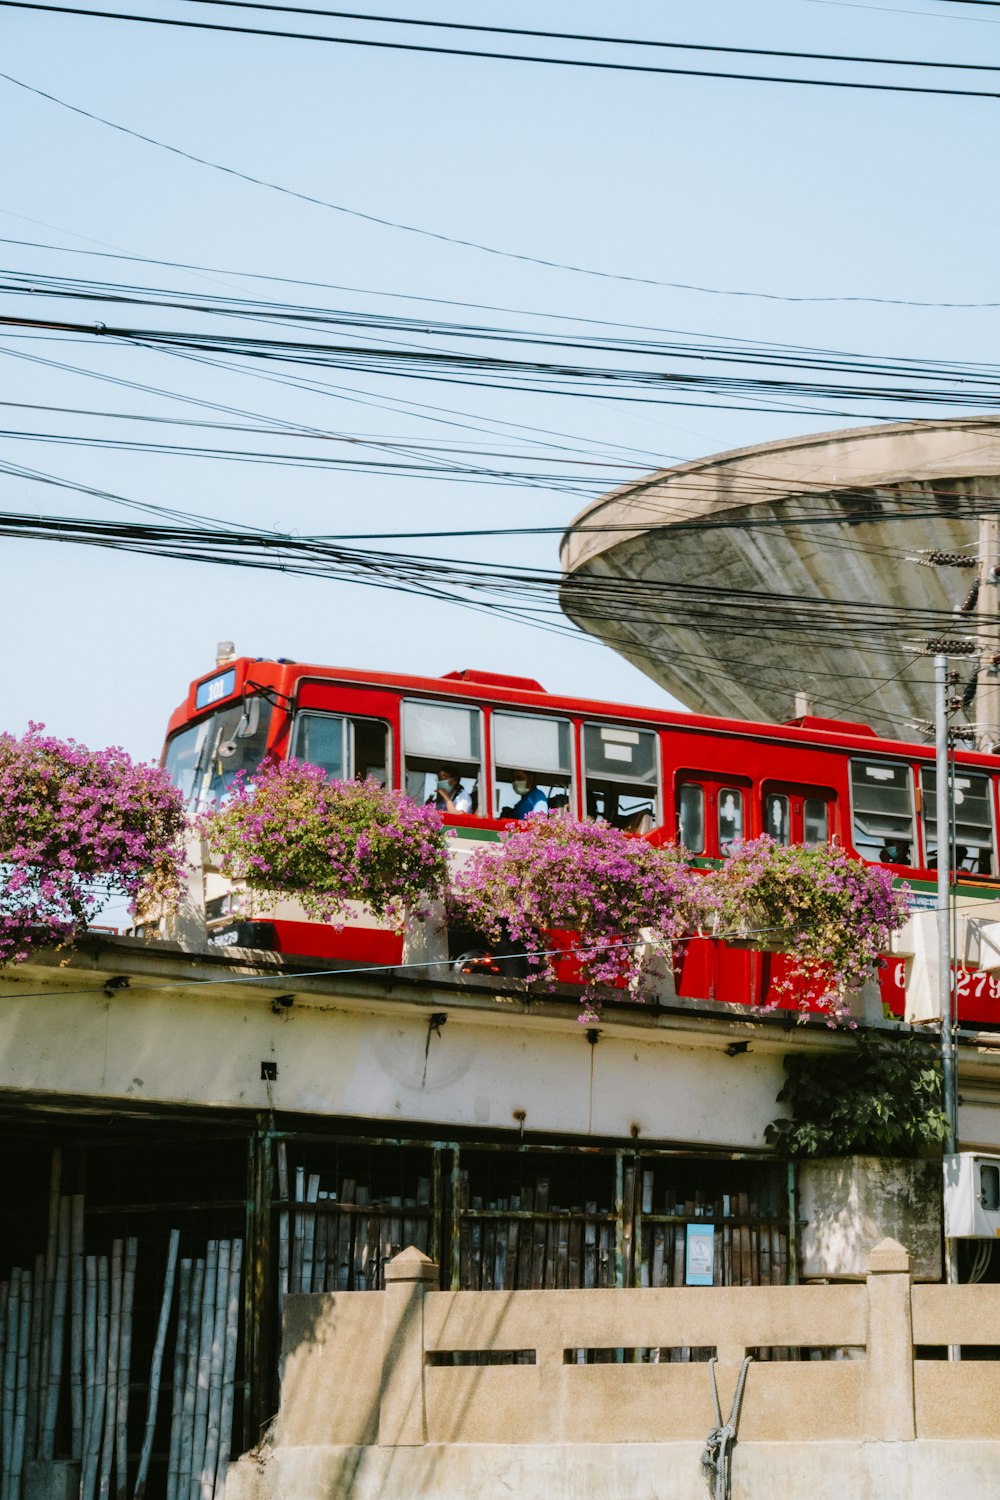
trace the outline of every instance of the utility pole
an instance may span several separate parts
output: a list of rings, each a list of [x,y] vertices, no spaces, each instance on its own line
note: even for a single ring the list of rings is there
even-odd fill
[[[975,703],[975,721],[978,747],[988,753],[1000,742],[1000,678],[996,662],[1000,652],[1000,593],[996,570],[1000,565],[1000,517],[990,514],[979,519],[979,575],[981,586],[978,601],[980,620],[978,631],[980,651]]]
[[[949,687],[948,658],[942,652],[934,655],[935,700],[937,889],[936,910],[938,944],[940,1029],[943,1104],[948,1126],[943,1149],[948,1157],[957,1150],[957,1086],[953,1014],[953,984],[951,941],[951,833],[953,796],[952,773],[949,757],[948,699]],[[958,1281],[955,1241],[945,1239],[945,1265],[946,1279],[950,1284]],[[950,1358],[957,1358],[954,1347],[950,1351]]]
[[[936,908],[939,972],[939,998],[941,1017],[941,1047],[943,1100],[949,1126],[944,1149],[951,1155],[956,1150],[956,1122],[952,1006],[953,981],[951,956],[951,835],[952,775],[949,758],[948,703],[948,659],[943,653],[934,656],[935,695],[936,789],[937,893]]]

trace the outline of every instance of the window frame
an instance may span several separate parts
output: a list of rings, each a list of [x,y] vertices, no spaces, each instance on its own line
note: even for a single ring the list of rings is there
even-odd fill
[[[586,731],[588,727],[620,729],[625,731],[651,734],[654,741],[654,752],[653,761],[656,780],[652,787],[653,819],[652,828],[657,829],[664,825],[664,766],[662,734],[656,727],[634,722],[630,723],[615,719],[580,718],[578,722],[580,749],[579,802],[582,819],[593,821],[587,814],[588,773],[586,746]],[[650,784],[626,776],[621,778],[623,783],[634,786],[637,791]]]
[[[577,722],[571,715],[529,710],[504,704],[492,704],[490,708],[488,721],[489,741],[489,799],[486,805],[490,812],[476,814],[501,822],[506,821],[494,807],[498,786],[496,750],[496,737],[494,731],[494,722],[497,715],[534,720],[542,719],[552,723],[566,724],[568,731],[569,753],[569,778],[567,811],[574,817],[578,816],[579,800],[579,760],[577,744]],[[480,796],[480,808],[484,804],[481,791]]]
[[[822,801],[827,809],[827,844],[831,845],[837,840],[836,813],[838,798],[836,790],[833,786],[802,782],[770,777],[761,780],[759,788],[760,796],[760,825],[762,834],[769,834],[766,815],[767,799],[776,795],[787,799],[789,814],[789,845],[784,847],[818,847],[805,841],[805,804],[810,801]]]
[[[981,778],[987,783],[987,799],[990,821],[990,853],[994,874],[983,875],[960,868],[955,871],[956,875],[974,879],[996,879],[1000,869],[1000,852],[998,848],[998,827],[996,809],[997,787],[997,777],[988,770],[978,767],[966,767],[956,764],[951,767],[955,783],[962,776]],[[918,789],[917,814],[921,840],[921,852],[924,863],[923,868],[937,868],[929,865],[929,844],[925,808],[924,773],[936,776],[936,765],[922,761],[916,769],[916,785]],[[937,858],[937,834],[935,833],[935,857]]]
[[[703,782],[690,779],[677,779],[674,790],[675,842],[694,858],[709,857],[706,850],[708,829],[709,825],[707,815],[708,799],[706,795],[706,788]],[[694,850],[683,844],[682,837],[681,802],[680,792],[686,787],[695,787],[700,794],[700,813],[702,836],[700,849]]]
[[[743,829],[741,837],[744,841],[757,837],[756,828],[760,813],[755,794],[758,784],[753,777],[716,770],[701,770],[689,766],[674,770],[672,788],[675,840],[680,839],[679,790],[684,785],[698,785],[703,793],[703,818],[706,849],[692,857],[713,860],[724,860],[727,856],[722,849],[719,834],[719,797],[722,792],[729,791],[739,792],[743,801]]]
[[[344,737],[347,754],[343,780],[357,780],[355,773],[355,720],[383,726],[386,732],[386,787],[391,789],[394,785],[393,726],[391,721],[378,715],[357,713],[346,710],[296,707],[290,716],[287,759],[301,759],[293,754],[296,739],[298,722],[302,716],[311,715],[316,717],[341,719],[347,732]],[[305,760],[304,764],[317,764]]]
[[[492,778],[490,774],[489,755],[490,745],[486,737],[486,717],[483,704],[478,702],[470,703],[463,699],[452,699],[411,694],[399,697],[399,726],[400,748],[399,763],[400,785],[405,792],[407,785],[407,775],[406,704],[414,704],[468,712],[476,717],[480,747],[478,764],[479,768],[478,776],[473,779],[477,789],[477,812],[469,814],[459,813],[452,816],[483,818],[482,806],[492,807]],[[463,758],[453,756],[443,751],[439,760],[450,763],[453,759],[463,764]],[[426,760],[432,758],[415,752],[417,758]]]
[[[859,848],[855,840],[855,818],[856,814],[853,769],[854,765],[885,765],[895,769],[901,767],[906,770],[909,782],[911,817],[911,860],[909,864],[891,865],[886,861],[886,867],[921,870],[926,868],[922,839],[921,821],[917,804],[917,780],[915,776],[913,763],[905,759],[882,755],[864,756],[850,753],[847,758],[847,774],[849,809],[849,826],[850,848],[859,857],[873,864],[882,863],[876,858],[872,858]]]

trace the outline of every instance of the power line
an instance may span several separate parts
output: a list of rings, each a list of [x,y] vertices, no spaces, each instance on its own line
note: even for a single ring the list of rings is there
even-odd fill
[[[575,321],[596,326],[643,327],[580,315],[572,315],[442,298],[421,294],[392,292],[264,273],[142,256],[106,250],[93,250],[0,236],[0,244],[183,270],[209,275],[236,277],[273,283],[352,293],[357,295],[473,309],[560,321]],[[858,294],[793,295],[746,289],[720,288],[691,283],[636,278],[539,260],[540,265],[552,266],[588,275],[595,275],[712,296],[751,299],[793,304],[853,303],[949,310],[988,310],[1000,307],[1000,301],[961,302],[882,297]],[[509,253],[465,241],[454,242],[503,256]],[[391,227],[410,229],[410,226],[390,224],[386,221],[377,221]],[[110,123],[96,116],[89,116],[99,123]],[[146,137],[139,137],[153,144],[163,144]],[[126,128],[111,124],[111,128]]]
[[[69,335],[149,348],[226,354],[255,361],[343,369],[480,388],[524,391],[594,399],[818,415],[827,411],[815,404],[820,401],[995,409],[1000,402],[1000,367],[979,363],[969,366],[934,360],[917,361],[768,346],[701,344],[646,346],[634,352],[707,364],[722,362],[781,367],[802,373],[792,378],[747,374],[702,373],[697,370],[583,364],[566,360],[529,359],[417,347],[399,348],[112,325],[6,315],[0,318],[0,326],[37,335]],[[850,382],[805,378],[841,372],[856,377]],[[892,384],[862,384],[858,381],[891,378]],[[829,415],[853,414],[834,409]]]
[[[943,307],[991,307],[998,304],[926,303],[906,299],[811,296],[796,297],[753,291],[720,289],[599,269],[508,250],[477,241],[390,219],[320,198],[256,176],[150,136],[81,107],[1,71],[0,78],[21,89],[82,117],[193,163],[297,200],[387,228],[505,259],[599,279],[714,295],[755,298],[771,301],[816,303],[835,302],[870,302],[874,304]],[[76,251],[75,253],[94,254],[99,252]]]
[[[377,39],[291,31],[273,28],[235,26],[218,22],[200,22],[171,17],[145,15],[45,3],[41,0],[0,0],[1,7],[194,30],[402,52],[484,59],[633,74],[772,83],[787,85],[962,98],[998,99],[1000,93],[987,90],[959,90],[927,84],[909,84],[839,79],[828,79],[742,73],[601,60],[543,56]]]
[[[1000,71],[1000,65],[977,63],[945,62],[934,60],[788,50],[617,36],[602,34],[565,32],[411,17],[403,17],[316,8],[292,4],[276,4],[261,0],[184,0],[185,3],[227,8],[360,21],[381,25],[413,26],[419,28],[566,41],[667,50],[778,58],[792,60],[847,62],[882,66],[925,67],[993,72]]]
[[[926,19],[965,22],[973,24],[1000,24],[1000,22],[982,17],[947,15],[925,10],[917,10],[862,2],[862,0],[804,0],[804,3],[823,5],[836,8],[847,8],[872,12],[894,14],[921,17]]]
[[[565,575],[558,570],[512,568],[510,564],[351,547],[330,536],[304,536],[249,527],[225,528],[217,521],[195,527],[43,516],[0,512],[0,533],[13,537],[74,542],[183,560],[280,570],[285,573],[367,583],[401,592],[422,593],[456,602],[471,599],[487,604],[512,599],[533,610],[558,614],[558,598],[578,603],[585,613],[610,612],[612,623],[635,624],[661,615],[669,606],[673,623],[759,639],[762,631],[815,641],[823,636],[872,650],[913,649],[907,640],[914,633],[954,628],[952,610],[897,605],[702,584]],[[38,474],[29,476],[92,494],[102,492]],[[962,625],[972,630],[979,617],[969,614]]]

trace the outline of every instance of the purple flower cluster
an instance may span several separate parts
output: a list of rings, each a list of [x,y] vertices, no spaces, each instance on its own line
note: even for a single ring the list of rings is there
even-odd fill
[[[25,960],[36,945],[64,941],[85,928],[111,894],[122,894],[134,903],[149,896],[166,899],[176,894],[184,864],[181,843],[184,821],[180,795],[160,768],[136,763],[119,747],[94,752],[80,744],[43,735],[43,725],[32,724],[22,738],[0,733],[0,862],[4,879],[0,895],[0,964]]]
[[[584,985],[583,1022],[595,1018],[601,992],[627,984],[641,988],[640,944],[666,947],[670,940],[691,931],[696,922],[701,883],[675,848],[657,846],[602,823],[574,821],[560,816],[535,815],[504,835],[500,843],[480,846],[455,876],[448,903],[451,915],[483,933],[494,944],[510,938],[533,951],[562,946],[551,934],[569,931],[579,935],[573,947]],[[552,978],[553,966],[545,957],[532,959],[537,978]]]
[[[342,922],[350,900],[365,902],[377,917],[401,926],[406,907],[443,891],[446,878],[445,835],[438,812],[370,779],[363,782],[327,780],[321,767],[294,761],[267,762],[254,777],[236,781],[225,804],[202,818],[201,831],[223,874],[265,897],[293,896],[317,921]]]
[[[843,1018],[847,993],[861,988],[872,975],[879,956],[889,951],[891,936],[905,921],[911,907],[909,887],[894,888],[892,874],[882,867],[862,865],[841,848],[824,844],[813,846],[782,846],[767,835],[736,845],[723,867],[706,878],[718,910],[721,930],[733,930],[779,948],[789,959],[786,976],[778,985],[797,994],[800,1005],[810,1002],[828,1010],[835,1019]]]

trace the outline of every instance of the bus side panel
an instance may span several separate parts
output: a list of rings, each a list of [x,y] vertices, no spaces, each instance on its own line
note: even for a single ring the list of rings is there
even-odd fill
[[[302,922],[278,920],[274,922],[276,950],[284,954],[382,966],[395,966],[402,962],[403,936],[390,930],[347,926],[339,929],[316,922]]]

